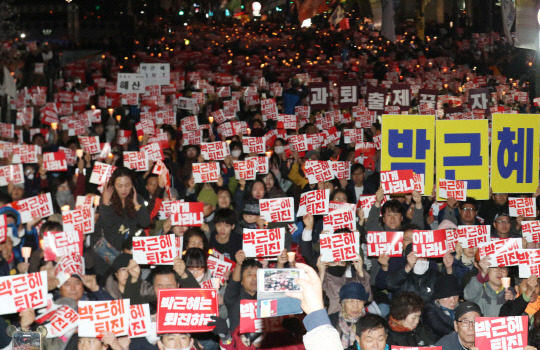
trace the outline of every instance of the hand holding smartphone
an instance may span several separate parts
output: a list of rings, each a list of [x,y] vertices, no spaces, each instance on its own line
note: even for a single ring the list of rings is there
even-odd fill
[[[304,278],[304,271],[300,269],[259,269],[257,272],[257,276],[258,290],[261,292],[268,292],[272,293],[281,292],[302,292],[302,287],[295,282],[296,278]]]

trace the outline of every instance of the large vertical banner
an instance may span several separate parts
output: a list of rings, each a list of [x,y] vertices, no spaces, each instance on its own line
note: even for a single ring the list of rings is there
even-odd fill
[[[381,35],[387,39],[392,42],[396,41],[394,17],[395,14],[394,9],[394,5],[393,0],[381,0],[382,6],[382,16]]]
[[[538,40],[538,21],[537,17],[538,9],[536,0],[516,0],[516,17],[515,40],[515,46],[521,48],[535,50],[535,52],[538,48],[537,44]]]
[[[494,193],[534,193],[537,188],[539,180],[539,158],[540,130],[540,115],[536,114],[519,114],[519,118],[511,114],[493,114],[492,121],[491,164],[491,186]]]
[[[399,115],[383,115],[382,124],[381,171],[400,170],[412,169],[417,174],[424,174],[424,186],[426,194],[430,194],[433,187],[435,136],[435,117],[427,115],[413,115],[409,116]]]
[[[437,151],[436,164],[436,170],[437,178],[467,181],[467,195],[478,200],[487,200],[489,197],[489,179],[488,120],[438,120],[436,123],[436,147]],[[439,202],[445,199],[438,198]]]

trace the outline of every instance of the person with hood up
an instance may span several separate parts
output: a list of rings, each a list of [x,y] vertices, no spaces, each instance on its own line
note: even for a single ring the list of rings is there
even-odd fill
[[[7,222],[8,226],[11,230],[8,229],[8,235],[11,239],[13,247],[13,256],[17,262],[25,261],[22,257],[21,248],[25,246],[30,247],[36,251],[39,247],[39,242],[38,233],[34,226],[42,219],[40,218],[32,218],[32,220],[25,225],[22,224],[21,218],[19,212],[14,208],[9,206],[0,207],[0,215],[5,214],[7,218]]]
[[[365,304],[368,300],[369,294],[361,283],[353,282],[344,284],[339,293],[341,307],[342,307],[340,311],[329,315],[329,318],[333,327],[339,332],[342,343],[344,349],[352,350],[356,349],[355,344],[356,324],[358,320],[366,314]]]
[[[436,279],[441,272],[435,270],[429,269],[430,261],[426,258],[417,257],[417,252],[412,250],[414,244],[409,244],[405,250],[405,255],[407,258],[407,263],[387,276],[387,287],[389,291],[398,293],[405,292],[412,292],[417,294],[426,302],[431,300],[433,293]],[[442,273],[451,274],[454,272],[452,268],[454,256],[448,251],[443,258],[444,267]]]

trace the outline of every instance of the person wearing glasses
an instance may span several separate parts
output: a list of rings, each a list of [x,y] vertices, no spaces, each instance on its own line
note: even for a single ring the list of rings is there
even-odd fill
[[[515,299],[515,292],[510,288],[504,289],[501,278],[508,276],[508,267],[488,267],[491,265],[490,256],[486,256],[479,261],[479,273],[469,281],[464,290],[464,298],[469,301],[473,301],[479,305],[482,312],[486,317],[498,317],[502,306],[506,301]]]
[[[434,346],[441,346],[443,350],[474,349],[475,333],[475,328],[474,321],[476,317],[482,317],[483,315],[480,306],[473,302],[468,301],[459,304],[454,310],[455,314],[454,328],[455,332],[445,336],[438,341]]]
[[[494,230],[491,231],[491,238],[522,238],[521,236],[511,231],[512,221],[510,215],[506,213],[500,213],[495,216],[493,223]],[[524,242],[524,246],[527,244]]]
[[[477,215],[478,205],[477,200],[471,197],[467,197],[465,201],[458,202],[455,198],[451,197],[447,199],[447,206],[439,212],[439,223],[445,220],[449,220],[456,225],[481,225],[482,223],[478,220]]]

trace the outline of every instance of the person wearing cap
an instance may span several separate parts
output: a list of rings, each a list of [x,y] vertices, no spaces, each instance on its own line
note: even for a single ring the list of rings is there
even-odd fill
[[[510,288],[506,289],[503,287],[501,278],[508,276],[508,267],[490,267],[491,264],[490,255],[482,258],[478,264],[479,268],[478,274],[469,281],[464,290],[464,299],[477,303],[486,317],[497,317],[502,306],[506,301],[515,299],[515,292]]]
[[[387,341],[388,345],[394,345],[419,347],[430,346],[435,343],[435,338],[430,328],[421,322],[421,316],[424,306],[424,302],[420,296],[411,292],[405,292],[395,296],[392,301],[388,323],[390,328]]]
[[[127,281],[129,277],[128,267],[130,260],[133,259],[132,254],[122,253],[116,257],[112,265],[113,273],[107,277],[105,286],[105,290],[115,299],[123,299],[125,296],[125,289]],[[140,295],[153,295],[153,289],[152,285],[147,282],[143,280],[141,284]]]
[[[214,218],[214,211],[217,205],[218,200],[215,191],[211,188],[209,184],[204,184],[205,187],[200,191],[196,201],[204,203],[203,212],[204,221],[201,228],[205,234],[209,235],[212,230],[209,224],[211,224]]]
[[[426,302],[431,301],[436,280],[441,273],[449,274],[455,274],[452,267],[454,258],[452,254],[448,252],[444,255],[443,260],[444,267],[441,272],[436,268],[430,268],[433,264],[433,259],[422,258],[417,256],[415,251],[413,251],[413,245],[410,243],[404,251],[406,258],[406,263],[388,275],[386,281],[388,291],[397,293],[406,292],[413,292],[419,295]]]
[[[444,336],[454,332],[455,308],[458,304],[461,291],[458,280],[455,276],[444,274],[440,274],[437,279],[434,288],[434,292],[431,301],[427,303],[423,314],[423,322],[430,327],[437,341]]]
[[[243,206],[242,215],[242,219],[240,220],[238,225],[240,226],[241,232],[243,232],[243,229],[264,229],[264,220],[261,220],[260,214],[259,199],[251,198],[244,201]]]
[[[447,199],[447,206],[440,211],[438,217],[440,223],[444,220],[449,220],[457,225],[481,225],[481,222],[477,219],[478,203],[475,199],[471,197],[467,197],[465,201],[457,201],[455,198],[451,197]]]
[[[470,349],[474,348],[475,336],[475,318],[484,316],[479,306],[473,302],[467,301],[459,304],[454,311],[455,315],[454,328],[455,332],[447,335],[440,339],[434,346],[441,346],[443,350],[453,350]]]
[[[361,283],[355,282],[351,282],[343,285],[339,292],[339,297],[341,305],[341,311],[329,315],[332,326],[339,332],[342,343],[344,349],[354,350],[355,334],[355,329],[357,321],[366,314],[365,304],[368,300],[369,294]]]
[[[522,238],[518,233],[512,232],[512,228],[514,221],[512,221],[510,215],[507,213],[498,213],[494,218],[493,224],[494,230],[491,231],[491,238]],[[524,246],[527,244],[524,242]]]

